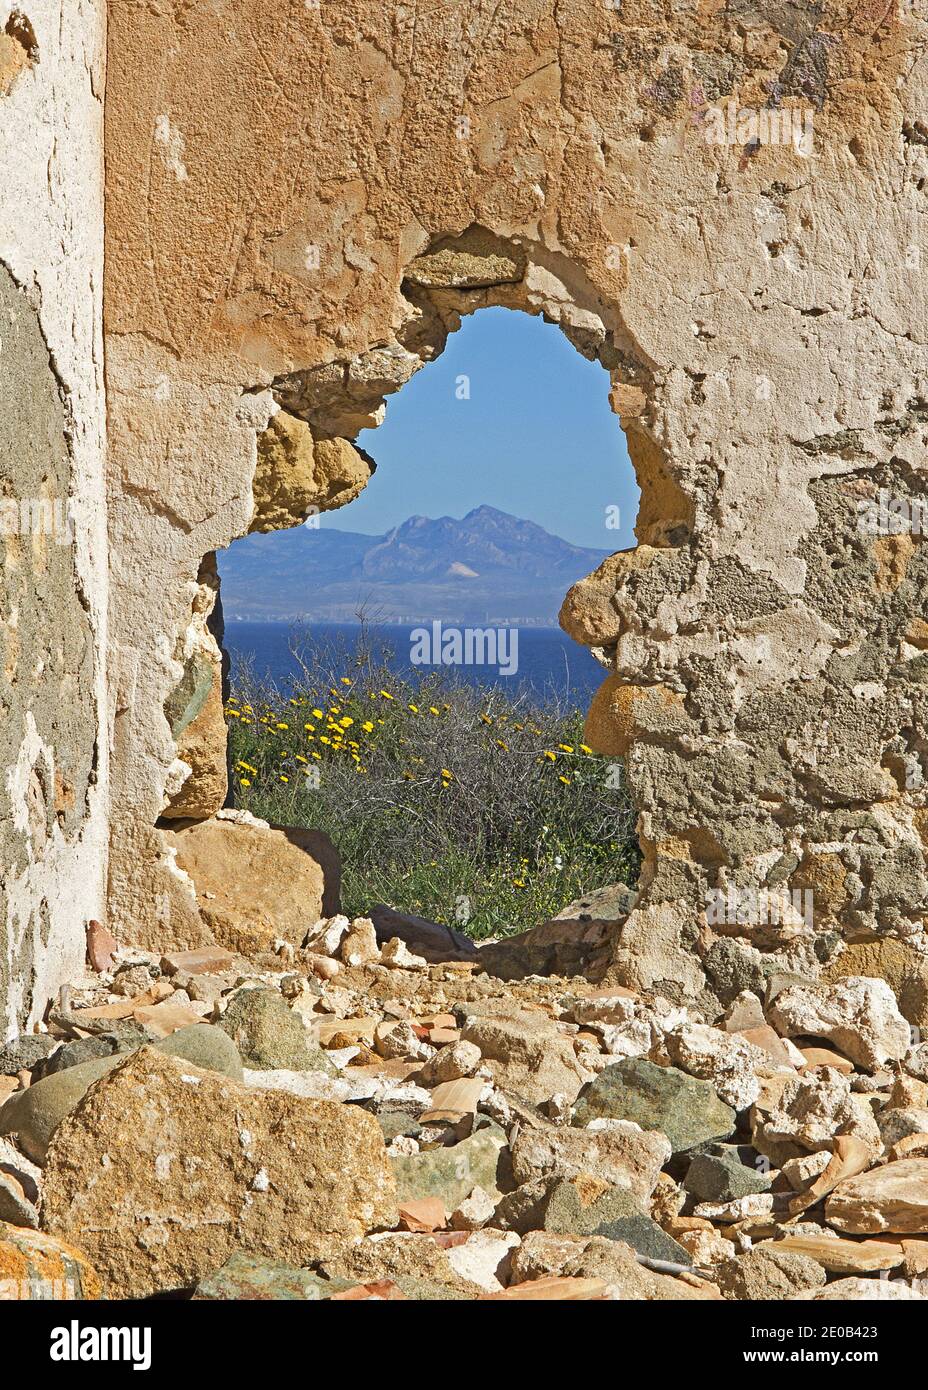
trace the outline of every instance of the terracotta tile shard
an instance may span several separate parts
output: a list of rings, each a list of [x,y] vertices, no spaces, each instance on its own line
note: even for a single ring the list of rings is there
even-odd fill
[[[481,1078],[464,1078],[441,1083],[432,1090],[432,1108],[420,1117],[425,1123],[450,1115],[456,1116],[476,1113],[478,1101],[486,1083]]]
[[[736,1030],[734,1035],[742,1037],[762,1050],[776,1063],[790,1066],[794,1065],[789,1053],[778,1034],[768,1025]]]
[[[371,1300],[406,1301],[406,1296],[392,1280],[381,1280],[357,1286],[332,1295],[329,1301],[358,1301]]]
[[[605,1300],[607,1285],[603,1280],[593,1278],[552,1276],[525,1282],[505,1289],[498,1293],[484,1295],[479,1301],[574,1301]]]
[[[412,1232],[427,1233],[434,1232],[447,1225],[447,1213],[441,1199],[436,1197],[409,1200],[399,1204],[399,1229]]]
[[[440,1046],[452,1043],[460,1040],[460,1030],[456,1028],[443,1027],[439,1028],[431,1028],[427,1033],[427,1038],[430,1043],[435,1046]]]
[[[467,1243],[472,1233],[469,1231],[437,1231],[432,1233],[434,1241],[443,1249],[451,1249]]]
[[[853,1074],[855,1070],[854,1063],[839,1053],[826,1047],[817,1046],[813,1047],[804,1047],[799,1049],[805,1059],[806,1064],[803,1070],[810,1070],[814,1068],[826,1066],[834,1068],[847,1075]]]
[[[98,973],[111,971],[114,964],[114,954],[118,948],[118,943],[109,931],[99,921],[92,919],[88,924],[86,933],[87,939],[87,956],[92,969]]]

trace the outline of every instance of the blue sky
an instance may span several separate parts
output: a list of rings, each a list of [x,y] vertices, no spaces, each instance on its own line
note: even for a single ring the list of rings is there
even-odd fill
[[[362,432],[357,442],[377,460],[377,472],[357,500],[320,518],[322,526],[373,534],[383,533],[412,514],[460,517],[477,505],[488,504],[537,523],[574,544],[614,550],[634,545],[633,529],[639,494],[618,419],[608,407],[608,373],[578,353],[556,326],[522,313],[493,307],[464,319],[461,330],[450,336],[444,352],[387,401],[386,421],[377,429]],[[606,528],[609,506],[620,507],[620,529]],[[469,377],[469,399],[459,399],[459,378]]]

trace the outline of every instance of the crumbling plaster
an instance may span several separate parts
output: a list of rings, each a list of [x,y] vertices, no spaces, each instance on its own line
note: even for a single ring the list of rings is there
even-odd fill
[[[670,9],[647,0],[487,0],[431,7],[352,0],[110,3],[107,103],[107,377],[109,398],[115,797],[109,895],[115,923],[136,939],[183,944],[200,936],[189,881],[173,867],[156,823],[188,775],[164,712],[203,634],[202,559],[254,525],[258,439],[281,404],[322,437],[350,437],[435,345],[430,317],[494,302],[545,312],[613,370],[615,401],[643,489],[639,551],[612,559],[569,595],[561,621],[614,668],[590,713],[590,739],[626,761],[646,857],[640,903],[599,967],[630,984],[656,983],[676,994],[716,993],[761,967],[737,930],[722,939],[704,920],[706,891],[729,886],[815,890],[819,957],[843,934],[900,933],[921,944],[926,909],[924,756],[926,559],[918,536],[865,536],[858,524],[858,503],[923,493],[926,431],[925,19],[909,4],[685,3]],[[812,112],[813,147],[708,143],[707,119],[731,98],[744,107]],[[470,284],[455,277],[477,228],[487,232]],[[424,305],[415,269],[426,252],[433,271]],[[435,253],[450,256],[451,286],[437,282]]]
[[[84,964],[86,922],[104,914],[108,821],[105,656],[108,569],[104,504],[103,257],[103,106],[105,10],[101,0],[32,0],[27,4],[0,3],[0,329],[0,496],[4,505],[0,687],[3,740],[0,797],[0,1036],[40,1018],[48,998]]]

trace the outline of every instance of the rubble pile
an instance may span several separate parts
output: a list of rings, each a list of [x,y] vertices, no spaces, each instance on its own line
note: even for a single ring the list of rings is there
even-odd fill
[[[531,975],[500,980],[464,938],[394,912],[377,918],[325,917],[306,933],[250,960],[217,946],[160,956],[119,946],[96,924],[88,936],[89,969],[49,1009],[42,1029],[0,1046],[0,1297],[176,1297],[199,1299],[908,1299],[924,1297],[928,1272],[928,1058],[884,979],[771,974],[762,989],[740,991],[719,1012],[577,977]]]

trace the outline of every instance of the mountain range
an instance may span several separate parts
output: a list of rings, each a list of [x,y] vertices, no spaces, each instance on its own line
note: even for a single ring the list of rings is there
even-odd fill
[[[226,619],[269,621],[306,620],[354,621],[362,611],[370,622],[441,620],[456,623],[524,622],[539,625],[553,625],[567,589],[601,563],[610,551],[574,546],[538,525],[484,504],[462,518],[413,516],[384,534],[374,536],[326,527],[324,514],[317,529],[307,525],[281,532],[256,533],[234,543],[220,558],[223,607]]]

